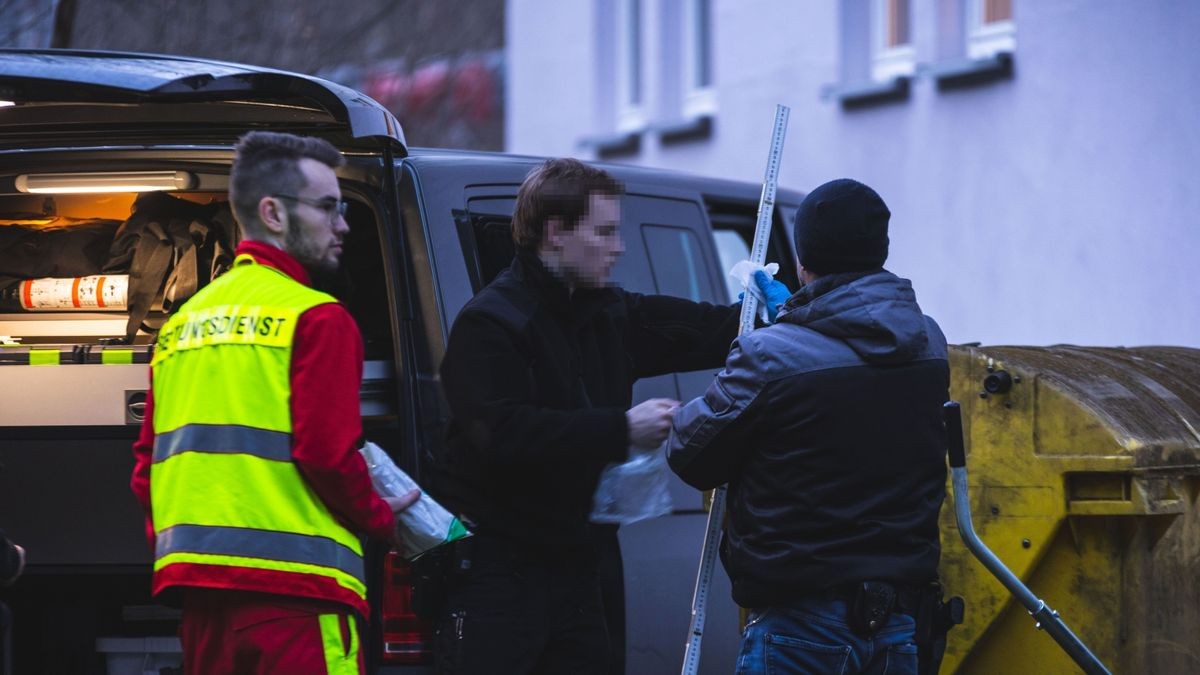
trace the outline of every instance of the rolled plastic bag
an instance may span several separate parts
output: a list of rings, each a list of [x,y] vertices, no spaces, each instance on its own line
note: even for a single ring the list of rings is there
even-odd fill
[[[401,552],[407,559],[412,560],[437,547],[471,535],[460,520],[430,497],[422,490],[420,498],[408,508],[397,515],[396,535],[403,548]],[[372,442],[366,441],[360,451],[368,467],[372,484],[377,493],[386,497],[398,497],[420,488],[381,448]]]
[[[651,452],[631,449],[629,461],[611,464],[602,472],[593,500],[593,508],[590,518],[591,522],[625,525],[647,519],[669,514],[673,508],[669,487],[669,468],[666,461],[665,449],[661,448]]]

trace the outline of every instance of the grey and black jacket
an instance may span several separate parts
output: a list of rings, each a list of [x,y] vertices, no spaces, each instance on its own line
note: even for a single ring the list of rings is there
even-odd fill
[[[685,405],[677,416],[668,444],[669,465],[689,484],[704,490],[728,483],[728,524],[721,551],[737,603],[748,608],[779,605],[823,590],[870,579],[917,585],[935,579],[939,556],[938,515],[945,491],[943,404],[948,398],[949,372],[946,341],[938,325],[919,310],[910,282],[884,270],[825,276],[805,287],[786,303],[775,323],[737,339],[725,365],[704,396]]]

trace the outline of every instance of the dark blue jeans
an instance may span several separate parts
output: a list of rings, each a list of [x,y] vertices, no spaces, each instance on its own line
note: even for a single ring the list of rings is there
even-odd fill
[[[744,633],[736,672],[740,675],[836,675],[847,674],[894,675],[916,675],[918,667],[918,651],[914,639],[915,623],[912,617],[894,612],[883,628],[870,638],[860,637],[851,630],[846,622],[847,602],[840,600],[815,599],[805,600],[785,606],[755,610],[751,613]]]

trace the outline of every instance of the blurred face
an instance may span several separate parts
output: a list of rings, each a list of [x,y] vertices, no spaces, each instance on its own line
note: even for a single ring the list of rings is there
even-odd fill
[[[340,210],[341,192],[334,170],[319,161],[305,158],[300,160],[299,167],[306,180],[306,186],[293,196],[280,198],[287,204],[288,221],[284,234],[284,249],[308,269],[321,272],[331,272],[337,269],[342,250],[343,239],[350,230]]]
[[[557,270],[572,287],[592,288],[603,286],[608,281],[613,265],[625,249],[620,234],[620,197],[593,192],[589,197],[587,210],[573,230],[562,230],[560,221],[552,220],[547,224],[546,241],[557,257]]]

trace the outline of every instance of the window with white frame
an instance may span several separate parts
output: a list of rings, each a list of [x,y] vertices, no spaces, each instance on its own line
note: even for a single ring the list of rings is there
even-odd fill
[[[620,0],[617,21],[617,42],[618,46],[617,71],[617,116],[616,123],[617,131],[636,131],[645,127],[645,96],[643,75],[644,61],[643,55],[642,6],[641,0]]]
[[[1015,48],[1015,26],[1013,20],[1013,0],[967,0],[967,56],[973,58],[984,58],[1003,52],[1011,53]]]
[[[872,0],[872,78],[878,81],[883,81],[902,76],[911,76],[915,70],[915,52],[912,42],[910,0]]]
[[[713,66],[712,0],[686,0],[683,19],[684,35],[683,81],[684,85],[682,111],[685,118],[694,118],[715,112],[716,106]]]

